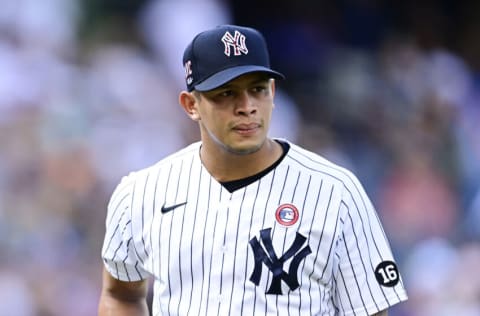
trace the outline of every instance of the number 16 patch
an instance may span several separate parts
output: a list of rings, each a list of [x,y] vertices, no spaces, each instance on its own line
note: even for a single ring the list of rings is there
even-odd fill
[[[380,284],[387,287],[394,287],[399,281],[399,274],[398,269],[394,261],[383,261],[377,266],[375,270],[375,274],[376,278],[379,283]]]

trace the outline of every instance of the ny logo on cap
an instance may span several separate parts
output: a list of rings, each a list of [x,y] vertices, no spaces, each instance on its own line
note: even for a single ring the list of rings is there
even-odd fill
[[[224,50],[225,55],[230,57],[231,53],[231,48],[233,48],[234,56],[238,56],[242,54],[247,54],[248,50],[245,44],[245,41],[246,37],[238,31],[235,31],[234,36],[233,36],[228,31],[223,35],[222,40],[223,44],[224,42],[225,48],[225,52]]]

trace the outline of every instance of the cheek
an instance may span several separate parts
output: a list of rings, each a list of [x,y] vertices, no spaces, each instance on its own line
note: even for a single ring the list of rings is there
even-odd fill
[[[264,120],[270,120],[274,107],[273,105],[269,105],[271,106],[266,106],[262,108],[262,117],[266,119]]]
[[[230,118],[228,113],[227,113],[221,109],[209,109],[206,111],[202,111],[201,116],[202,120],[206,121],[208,125],[212,128],[216,127],[215,126],[219,127],[226,124],[226,122],[228,122]]]
[[[219,132],[223,129],[224,123],[226,120],[218,112],[216,113],[211,113],[205,112],[200,114],[200,119],[198,120],[202,123],[203,128],[213,133],[217,136],[218,136]]]

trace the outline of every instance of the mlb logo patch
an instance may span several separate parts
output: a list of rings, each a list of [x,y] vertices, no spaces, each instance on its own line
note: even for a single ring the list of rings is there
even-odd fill
[[[279,206],[276,211],[276,219],[278,223],[284,226],[289,226],[293,225],[298,221],[299,215],[298,209],[292,204],[288,203]]]

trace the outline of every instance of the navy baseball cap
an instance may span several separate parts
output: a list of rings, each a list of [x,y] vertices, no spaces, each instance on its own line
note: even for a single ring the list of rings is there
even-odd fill
[[[185,49],[183,57],[183,64],[185,68],[185,72],[187,89],[190,92],[194,90],[201,91],[208,91],[217,88],[230,81],[244,74],[254,72],[262,72],[267,74],[276,79],[285,79],[282,74],[270,68],[268,49],[263,35],[258,31],[252,28],[233,25],[220,25],[215,28],[199,33]]]

